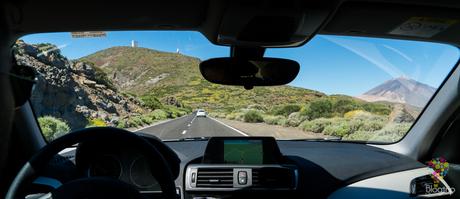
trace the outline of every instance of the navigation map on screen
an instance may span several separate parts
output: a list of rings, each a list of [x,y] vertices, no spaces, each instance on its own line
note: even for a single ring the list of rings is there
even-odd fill
[[[261,140],[224,140],[224,162],[228,164],[263,164],[263,145]]]

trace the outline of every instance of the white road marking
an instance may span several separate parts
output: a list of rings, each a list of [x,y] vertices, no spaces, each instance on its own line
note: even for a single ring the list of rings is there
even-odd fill
[[[208,118],[209,118],[229,128],[244,136],[249,136],[248,134],[244,133],[241,131],[237,129],[222,122],[213,118],[208,116]]]
[[[192,124],[196,117],[196,114],[192,120],[191,120],[190,124]]]
[[[186,125],[189,127],[192,125],[190,124]]]
[[[187,130],[183,130],[182,135],[186,134]]]

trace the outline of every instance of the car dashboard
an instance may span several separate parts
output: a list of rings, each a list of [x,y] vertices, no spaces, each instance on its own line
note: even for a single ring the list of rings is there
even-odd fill
[[[210,139],[164,142],[169,149],[163,154],[169,163],[178,165],[170,167],[175,177],[176,189],[181,198],[307,198],[348,198],[358,188],[366,188],[369,192],[387,190],[382,196],[405,198],[411,198],[411,182],[416,178],[429,175],[431,171],[424,165],[414,160],[396,153],[363,144],[326,141],[294,141],[270,140],[268,146],[264,145],[259,149],[250,148],[251,151],[263,152],[262,156],[267,158],[258,158],[256,154],[247,154],[243,156],[239,153],[247,151],[239,151],[236,156],[231,153],[231,147],[222,146],[223,137],[216,140]],[[157,198],[161,192],[161,188],[149,170],[149,165],[142,153],[131,146],[81,143],[77,148],[67,150],[59,155],[75,164],[77,174],[85,177],[100,176],[113,177],[132,185],[148,197]],[[143,135],[148,141],[159,142],[156,138],[147,135]],[[247,138],[231,138],[238,142]],[[53,177],[60,178],[54,169]],[[241,148],[240,144],[235,148]],[[65,182],[64,178],[59,179]]]

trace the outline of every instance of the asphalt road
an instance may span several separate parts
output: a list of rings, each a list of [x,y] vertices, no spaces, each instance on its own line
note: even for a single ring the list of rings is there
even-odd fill
[[[247,136],[247,135],[238,130],[217,121],[211,118],[207,117],[196,117],[194,112],[192,114],[172,120],[139,130],[137,131],[141,132],[155,135],[161,139],[175,139],[197,137],[224,136]]]

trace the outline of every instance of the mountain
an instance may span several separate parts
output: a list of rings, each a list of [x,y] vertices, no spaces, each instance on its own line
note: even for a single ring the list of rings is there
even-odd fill
[[[173,53],[163,52],[146,48],[120,47],[112,47],[78,59],[80,61],[91,64],[105,71],[119,90],[133,94],[143,99],[151,97],[155,97],[164,102],[170,99],[176,99],[181,103],[194,108],[205,108],[209,110],[232,109],[245,108],[250,105],[258,104],[271,106],[276,105],[292,103],[302,103],[326,95],[320,92],[306,89],[289,86],[261,87],[257,87],[251,90],[245,90],[244,88],[235,86],[226,86],[213,84],[203,79],[199,71],[199,59],[177,53]]]
[[[386,101],[391,102],[411,105],[417,107],[424,107],[436,90],[436,89],[428,85],[424,84],[412,79],[405,77],[399,77],[387,81],[375,87],[361,95],[357,97],[370,102],[382,101]]]

